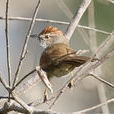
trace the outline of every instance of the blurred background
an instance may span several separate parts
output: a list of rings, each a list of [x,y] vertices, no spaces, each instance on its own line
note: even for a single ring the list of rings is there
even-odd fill
[[[95,79],[88,77],[80,82],[77,86],[70,89],[65,92],[64,93],[53,107],[52,110],[59,112],[75,112],[87,108],[91,107],[105,101],[110,98],[114,97],[114,89],[107,86],[103,84]],[[93,0],[91,4],[88,9],[83,16],[79,24],[95,28],[109,32],[113,32],[111,31],[114,30],[114,5],[106,0]],[[82,1],[83,0],[41,0],[41,3],[37,18],[54,20],[61,21],[70,22],[75,12],[79,7]],[[13,80],[19,60],[21,52],[24,42],[30,23],[30,21],[15,20],[9,20],[9,31],[11,63],[12,79]],[[76,28],[76,29],[71,39],[70,43],[72,48],[76,50],[82,49],[86,49],[90,51],[85,55],[92,55],[96,49],[109,35],[105,34],[80,28]],[[42,52],[43,48],[39,46],[39,43],[37,39],[32,39],[32,37],[29,41],[27,48],[28,52],[23,62],[22,67],[18,79],[20,79],[38,65],[39,65],[39,59]],[[31,18],[32,16],[38,0],[10,0],[9,7],[9,17],[24,17]],[[0,73],[7,82],[7,75],[6,54],[5,31],[5,21],[0,18]],[[31,103],[29,102],[35,101],[42,98],[45,87],[40,81],[35,84],[29,89],[24,92],[19,96],[27,103]],[[101,76],[109,82],[114,83],[114,56],[113,56],[98,68],[94,71],[100,76]],[[41,32],[45,27],[51,25],[57,27],[64,32],[65,32],[68,25],[62,24],[56,24],[54,23],[37,21],[32,32],[33,34],[37,34]],[[114,103],[110,103],[110,104],[94,110],[88,112],[88,114],[95,113],[100,113],[107,114],[114,113]],[[51,81],[55,92],[68,80],[68,76],[63,77],[59,78],[54,77]],[[5,17],[5,8],[6,0],[0,0],[0,17]],[[7,92],[0,83],[0,96],[6,96]],[[35,106],[38,108],[44,109],[48,109],[49,105],[47,104],[44,104]],[[35,73],[28,77],[28,78],[25,82],[30,78],[35,75]],[[113,45],[108,49],[111,49],[114,45]]]

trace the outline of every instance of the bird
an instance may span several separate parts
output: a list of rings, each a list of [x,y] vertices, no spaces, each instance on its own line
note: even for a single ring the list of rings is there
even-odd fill
[[[75,50],[70,46],[69,41],[64,35],[62,31],[57,28],[52,26],[48,26],[42,30],[38,36],[38,37],[40,44],[44,49],[44,50],[41,55],[40,60],[40,65],[42,69],[46,72],[48,79],[55,76],[57,77],[61,77],[66,75],[74,70],[74,68],[79,67],[91,59],[91,57],[85,56],[79,56]]]

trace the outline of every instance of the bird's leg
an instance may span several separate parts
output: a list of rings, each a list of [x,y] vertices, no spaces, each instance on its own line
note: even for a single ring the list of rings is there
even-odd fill
[[[48,91],[47,93],[48,89],[49,88],[45,88],[44,93],[44,97],[43,102],[46,102],[48,99]]]
[[[74,74],[72,70],[70,73],[71,79],[70,83],[68,85],[69,88],[73,87],[74,83],[73,76]]]

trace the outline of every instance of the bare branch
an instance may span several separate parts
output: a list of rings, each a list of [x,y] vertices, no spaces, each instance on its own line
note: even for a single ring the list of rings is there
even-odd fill
[[[0,99],[8,99],[9,97],[5,96],[0,96]],[[10,97],[11,98],[9,99],[13,99],[13,97]]]
[[[72,20],[66,31],[65,36],[66,38],[70,40],[70,39],[72,35],[80,20],[84,12],[85,12],[91,1],[92,0],[83,0],[83,1],[79,9],[77,10],[79,11],[76,11],[75,15],[74,15]]]
[[[108,100],[107,101],[97,105],[86,109],[79,111],[73,113],[77,114],[81,114],[86,112],[91,111],[98,108],[102,107],[104,105],[114,102],[114,98],[112,98]]]
[[[36,20],[35,18],[35,21],[42,22],[48,22],[58,24],[63,24],[67,25],[71,23],[67,22],[59,21],[46,19],[41,19],[37,18]],[[78,28],[81,28],[94,31],[102,33],[108,35],[112,33],[101,30],[93,28],[87,26],[81,25],[77,25]],[[18,17],[9,17],[8,20],[12,20],[25,21],[31,21],[32,19],[32,18]],[[1,19],[3,20],[7,18],[1,17],[0,18]]]
[[[6,41],[6,45],[7,57],[7,61],[8,75],[8,81],[10,87],[11,84],[11,71],[10,60],[10,56],[9,43],[8,30],[8,16],[9,4],[9,0],[7,0],[6,5],[6,15],[5,28]]]
[[[114,41],[114,31],[108,36],[109,37],[105,39],[107,40],[103,41],[103,42],[97,49],[94,55],[95,56],[101,57],[104,53],[105,52],[106,52],[113,43]]]
[[[18,97],[15,93],[12,92],[11,94],[16,102],[20,104],[28,113],[32,112],[31,108],[19,98]]]
[[[114,88],[114,85],[111,83],[105,80],[100,77],[93,74],[88,74],[88,76],[91,76],[95,78],[101,82],[113,88]]]
[[[29,72],[29,73],[24,76],[23,77],[20,81],[16,83],[16,85],[11,89],[13,90],[24,80],[30,75],[36,71],[36,69],[33,69],[33,70]]]
[[[36,75],[30,78],[30,79],[26,81],[22,84],[21,85],[21,86],[16,89],[15,92],[16,94],[20,95],[24,93],[31,88],[40,81],[40,77],[39,79],[38,75]],[[20,83],[19,82],[19,84],[20,84]]]
[[[2,84],[6,89],[7,91],[8,89],[8,93],[10,88],[9,86],[2,78],[0,74],[0,81]]]
[[[6,114],[7,112],[14,111],[21,113],[28,114],[28,112],[28,111],[19,104],[13,100],[10,100],[12,101],[8,103],[8,102],[5,101],[7,100],[4,101],[1,103],[5,105],[2,107],[0,107],[0,114]],[[43,110],[37,109],[33,107],[27,106],[29,110],[30,108],[31,112],[29,114],[58,114],[58,113],[48,110],[44,111],[46,110]],[[20,101],[19,97],[18,99],[17,97],[17,95],[16,98]]]
[[[35,9],[31,23],[27,34],[26,37],[23,48],[21,54],[20,60],[17,68],[17,71],[16,71],[13,83],[13,87],[14,87],[17,77],[21,68],[22,62],[23,59],[21,58],[25,57],[26,52],[29,39],[32,32],[33,26],[34,28],[35,21],[39,8],[40,4],[40,0],[39,0]]]

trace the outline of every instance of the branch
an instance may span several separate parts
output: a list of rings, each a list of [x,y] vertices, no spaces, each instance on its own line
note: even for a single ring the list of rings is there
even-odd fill
[[[21,95],[21,94],[26,92],[27,90],[31,88],[36,84],[38,83],[39,80],[40,82],[40,77],[39,79],[38,75],[36,75],[30,78],[30,79],[26,81],[22,84],[21,85],[21,86],[16,89],[15,92],[16,94]]]
[[[106,40],[102,42],[102,43],[97,49],[93,57],[97,56],[100,57],[105,53],[103,52],[106,52],[113,43],[114,41],[114,30],[108,37],[107,39],[106,37]]]
[[[64,2],[63,0],[56,0],[56,2],[58,6],[61,10],[67,17],[67,18],[71,20],[71,19],[73,16],[73,14]],[[78,31],[78,32],[81,36],[86,44],[89,46],[89,40],[88,42],[89,38],[88,33],[81,28],[76,30]],[[79,25],[76,26],[79,27]]]
[[[44,19],[37,18],[36,20],[35,18],[35,21],[42,22],[48,22],[57,24],[61,24],[66,25],[71,24],[68,22],[58,21],[54,20]],[[101,30],[93,28],[87,26],[81,25],[78,24],[77,27],[80,28],[81,28],[94,31],[102,33],[108,35],[110,35],[110,32],[108,32]],[[8,20],[12,20],[25,21],[31,21],[32,19],[32,18],[18,17],[9,17]],[[1,17],[0,18],[2,20],[6,19],[7,18]]]
[[[65,36],[66,38],[70,40],[70,39],[72,35],[80,20],[82,16],[86,10],[89,5],[91,1],[92,0],[83,0],[83,1],[79,9],[77,10],[79,11],[76,11],[75,15],[74,15],[72,20],[66,31]]]
[[[114,85],[111,83],[105,80],[100,77],[93,74],[88,74],[88,76],[91,76],[103,83],[113,88],[114,88]]]
[[[7,57],[7,61],[8,75],[8,81],[10,87],[11,84],[11,70],[10,61],[10,57],[9,44],[8,30],[8,14],[9,4],[9,0],[7,0],[6,5],[6,15],[5,28],[6,41],[6,45]]]
[[[26,37],[23,48],[21,54],[20,60],[17,68],[17,71],[16,71],[13,83],[13,87],[14,87],[16,80],[22,65],[22,61],[23,59],[21,58],[25,57],[26,52],[29,39],[32,32],[33,26],[34,28],[35,21],[39,8],[40,4],[40,0],[39,0],[35,9],[31,23],[27,34]]]
[[[20,81],[18,81],[14,87],[11,89],[13,90],[24,80],[30,75],[36,71],[36,69],[33,69],[33,70],[29,72],[29,73],[24,76],[23,77]]]
[[[13,100],[12,99],[10,103],[9,103],[5,101],[1,104],[5,104],[4,105],[3,107],[0,107],[0,114],[6,114],[7,112],[14,111],[21,113],[28,114],[28,111],[19,104]],[[28,108],[28,109],[32,110],[31,113],[34,114],[58,114],[58,113],[48,110],[44,111],[46,110],[35,109],[37,108],[27,106]],[[20,100],[19,98],[18,100]],[[17,97],[17,96],[16,95],[16,97]]]
[[[107,101],[97,105],[83,110],[75,112],[73,113],[80,114],[96,109],[102,107],[104,105],[114,102],[114,98],[112,98],[108,100]]]
[[[8,90],[9,93],[10,88],[8,84],[1,78],[1,74],[0,77],[0,81],[5,88],[7,90]]]
[[[19,98],[18,97],[16,94],[12,92],[11,94],[16,102],[20,104],[28,113],[32,113],[32,111],[30,107],[24,102]]]

